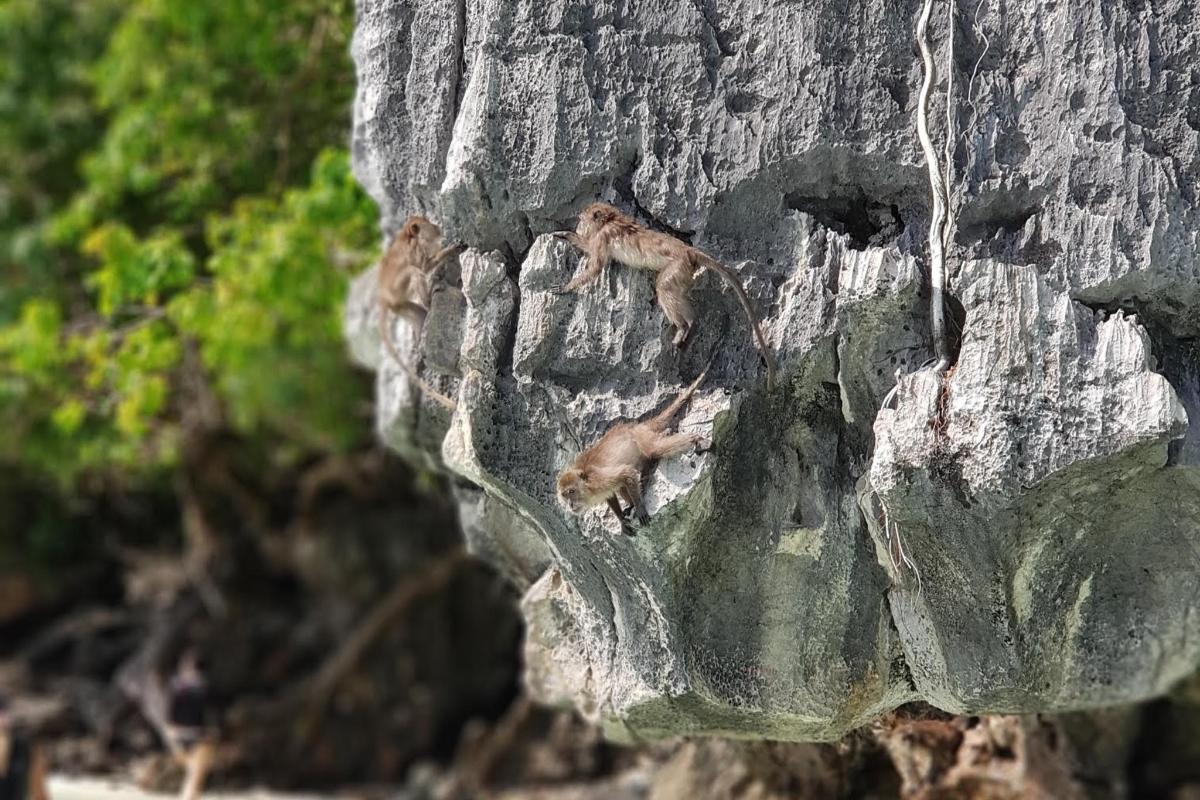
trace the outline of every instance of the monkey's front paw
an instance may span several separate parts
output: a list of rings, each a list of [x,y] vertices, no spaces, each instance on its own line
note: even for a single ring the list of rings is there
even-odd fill
[[[552,294],[561,296],[573,294],[573,290],[568,285],[564,284],[559,286],[550,288],[548,291]]]
[[[700,436],[695,439],[695,452],[702,453],[710,450],[713,445],[713,441],[710,437]]]
[[[628,536],[635,536],[637,532],[637,527],[627,519],[623,519],[621,522],[621,529],[624,534]]]

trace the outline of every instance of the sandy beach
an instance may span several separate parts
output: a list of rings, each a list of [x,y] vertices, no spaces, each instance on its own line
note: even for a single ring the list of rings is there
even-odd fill
[[[50,779],[50,793],[54,800],[163,800],[167,798],[176,798],[175,794],[152,793],[115,782],[101,779],[55,777]],[[204,800],[355,800],[351,795],[335,795],[331,796],[283,794],[262,790],[250,790],[229,794],[217,792],[205,793]]]

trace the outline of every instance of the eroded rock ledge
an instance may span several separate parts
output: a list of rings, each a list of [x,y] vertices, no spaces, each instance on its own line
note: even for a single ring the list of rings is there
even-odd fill
[[[1195,195],[1200,166],[1200,90],[1192,74],[1200,27],[1183,0],[1160,2],[1152,13],[1111,4],[984,4],[978,16],[990,48],[965,18],[958,27],[955,180],[959,223],[951,257],[957,361],[946,380],[916,369],[930,357],[923,271],[927,192],[912,125],[919,76],[910,41],[916,2],[839,4],[827,0],[627,3],[550,0],[359,0],[355,153],[358,176],[382,207],[385,234],[410,213],[426,213],[471,247],[431,308],[424,344],[425,375],[460,401],[454,415],[417,396],[401,372],[380,360],[371,307],[374,274],[359,278],[347,308],[347,331],[357,359],[378,368],[378,430],[389,446],[455,475],[468,541],[526,588],[527,683],[545,701],[575,705],[619,737],[706,733],[795,740],[830,739],[914,698],[960,713],[1066,710],[1133,701],[1156,695],[1200,665],[1200,436],[1187,420],[1200,418],[1200,228]],[[647,275],[617,268],[573,298],[552,293],[577,267],[577,256],[545,233],[570,226],[581,205],[599,196],[704,248],[740,272],[779,354],[784,380],[770,393],[735,299],[709,274],[698,282],[695,301],[708,315],[685,352],[675,352]],[[662,463],[647,489],[653,524],[631,539],[598,514],[575,521],[555,504],[554,474],[613,421],[656,410],[715,355],[713,371],[680,423],[713,436],[713,451]],[[888,553],[898,537],[916,568],[897,567]],[[895,408],[879,407],[902,373]],[[977,61],[972,106],[961,99]]]

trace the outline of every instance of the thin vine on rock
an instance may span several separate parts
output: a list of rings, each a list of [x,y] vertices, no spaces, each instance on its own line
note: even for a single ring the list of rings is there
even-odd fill
[[[925,0],[917,27],[916,36],[924,67],[924,77],[920,92],[917,113],[917,132],[927,164],[932,201],[929,237],[930,256],[931,308],[931,330],[936,361],[933,368],[944,373],[950,363],[945,321],[944,302],[946,276],[945,255],[950,222],[947,183],[929,132],[928,109],[933,86],[936,81],[936,68],[927,32],[935,0]],[[947,148],[950,149],[950,96],[947,91]],[[953,23],[949,31],[949,50],[951,59],[953,52]],[[953,75],[952,64],[947,74]],[[952,14],[954,0],[950,0]]]
[[[955,125],[953,91],[956,0],[947,0],[947,73],[944,153],[944,166],[940,161],[929,131],[929,105],[933,87],[937,80],[937,70],[929,40],[929,26],[935,0],[924,0],[916,31],[916,38],[923,64],[923,77],[917,109],[917,133],[926,162],[931,192],[931,216],[929,233],[931,301],[930,316],[935,359],[924,366],[944,375],[951,366],[945,315],[945,296],[947,279],[946,254],[950,246],[954,223],[949,187],[952,174],[955,145]],[[899,529],[881,496],[875,491],[875,496],[880,504],[889,557],[894,573],[902,579],[905,569],[910,569],[917,578],[918,594],[921,590],[920,572],[905,548]],[[895,386],[884,399],[882,406],[889,407],[897,394],[901,376],[898,370]],[[968,100],[975,75],[968,87]],[[975,25],[979,30],[977,7]]]

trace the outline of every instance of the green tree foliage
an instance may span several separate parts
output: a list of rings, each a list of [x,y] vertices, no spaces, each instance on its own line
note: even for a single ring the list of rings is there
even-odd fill
[[[112,34],[106,53],[91,69],[97,106],[112,116],[102,142],[84,161],[85,186],[58,222],[58,236],[70,239],[113,214],[138,230],[166,222],[188,226],[207,210],[222,208],[241,195],[279,188],[303,177],[317,152],[346,138],[348,109],[353,83],[347,52],[353,12],[350,0],[227,0],[201,3],[190,0],[141,0],[131,3]]]
[[[126,481],[145,480],[179,464],[196,437],[234,434],[255,451],[286,462],[351,447],[370,432],[361,409],[362,385],[347,362],[338,322],[348,274],[365,266],[377,247],[375,208],[353,181],[345,151],[353,76],[347,53],[353,15],[351,0],[88,0],[0,0],[0,256],[5,286],[0,301],[0,463],[72,486],[83,476],[105,474]]]
[[[271,434],[290,445],[320,450],[343,450],[365,435],[361,383],[353,379],[341,330],[341,313],[347,280],[335,263],[362,269],[377,245],[377,210],[353,180],[345,152],[331,151],[321,154],[313,166],[311,183],[302,188],[286,192],[281,200],[246,199],[238,203],[231,215],[212,218],[208,227],[210,284],[178,298],[170,310],[182,330],[199,342],[203,362],[213,376],[233,428],[243,434]]]
[[[70,295],[66,280],[77,262],[47,247],[41,222],[59,208],[79,188],[78,163],[84,153],[96,143],[96,131],[102,128],[103,115],[93,98],[88,72],[103,51],[123,0],[0,0],[0,279],[0,323],[11,322],[20,312],[21,302],[28,297],[51,293],[61,297]]]

